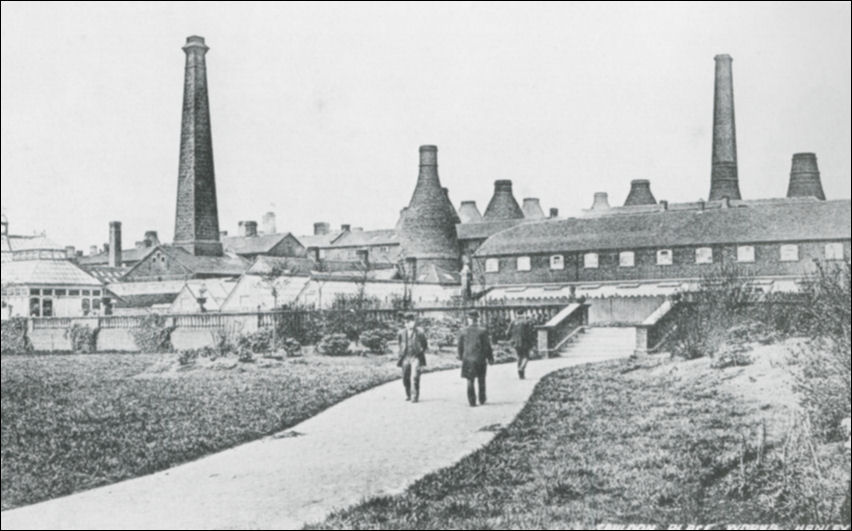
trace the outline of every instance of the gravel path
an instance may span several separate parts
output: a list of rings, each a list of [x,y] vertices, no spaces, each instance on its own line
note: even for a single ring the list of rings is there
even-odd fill
[[[466,387],[457,370],[423,374],[421,382],[421,401],[415,405],[405,401],[401,381],[394,381],[352,397],[287,431],[160,472],[2,513],[2,529],[114,529],[300,528],[304,523],[322,520],[332,509],[345,507],[371,496],[398,493],[423,475],[450,465],[490,441],[498,428],[511,422],[523,406],[538,380],[548,372],[572,365],[602,360],[601,356],[574,356],[529,362],[526,381],[519,381],[513,364],[489,367],[487,405],[471,409],[466,402]]]

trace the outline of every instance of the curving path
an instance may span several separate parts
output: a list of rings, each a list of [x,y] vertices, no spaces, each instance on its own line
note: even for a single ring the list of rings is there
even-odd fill
[[[518,414],[539,379],[555,369],[624,355],[583,354],[580,348],[567,357],[529,362],[526,381],[519,381],[513,363],[489,367],[487,405],[471,409],[466,402],[466,387],[457,370],[423,374],[421,382],[421,401],[415,405],[405,401],[401,381],[384,384],[346,400],[284,432],[154,474],[1,513],[3,529],[112,529],[299,528],[306,522],[320,521],[333,509],[346,507],[367,497],[401,492],[416,479],[453,463],[490,441],[496,432],[495,423],[505,427]]]

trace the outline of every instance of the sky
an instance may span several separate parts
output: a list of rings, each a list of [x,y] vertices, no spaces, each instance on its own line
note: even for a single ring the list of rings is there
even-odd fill
[[[392,227],[417,183],[419,145],[437,144],[440,177],[455,204],[473,199],[484,212],[496,179],[512,179],[516,198],[539,197],[543,208],[558,207],[562,216],[590,207],[594,191],[607,191],[612,205],[624,203],[631,179],[649,179],[657,200],[690,201],[708,197],[710,182],[714,54],[732,55],[740,188],[744,199],[785,196],[793,152],[816,152],[827,198],[850,198],[850,4],[846,3],[624,4],[368,3],[364,4],[40,3],[2,3],[2,208],[15,234],[45,231],[55,242],[83,249],[108,241],[108,221],[122,220],[125,248],[152,229],[167,243],[173,239],[185,55],[181,49],[188,35],[204,35],[208,46],[207,67],[220,228],[234,235],[239,220],[260,220],[264,211],[275,211],[278,230],[308,235],[315,220],[375,229]]]

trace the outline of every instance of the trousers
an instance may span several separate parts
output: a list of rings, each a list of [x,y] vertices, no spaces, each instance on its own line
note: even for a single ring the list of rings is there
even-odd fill
[[[420,382],[421,366],[419,361],[416,357],[405,359],[402,366],[403,378],[403,383],[407,397],[416,401],[419,399]]]
[[[475,377],[467,378],[467,391],[468,401],[471,406],[475,406],[477,403],[477,395],[474,383],[475,379],[477,381],[479,394],[479,403],[483,405],[486,401],[486,387],[485,374],[483,373]]]

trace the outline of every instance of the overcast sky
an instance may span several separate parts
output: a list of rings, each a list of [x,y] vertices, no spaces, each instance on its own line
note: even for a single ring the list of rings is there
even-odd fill
[[[186,35],[205,36],[220,227],[234,234],[239,219],[259,219],[266,209],[276,211],[279,230],[309,233],[314,220],[378,229],[391,227],[413,191],[418,171],[418,145],[438,144],[440,178],[455,204],[472,198],[483,212],[497,179],[512,179],[517,199],[540,196],[543,208],[558,207],[564,216],[591,206],[593,191],[608,191],[611,205],[624,202],[631,179],[648,178],[656,198],[689,202],[709,195],[715,53],[732,55],[740,183],[743,198],[784,197],[793,152],[816,151],[827,198],[850,197],[850,8],[848,3],[698,5],[490,4],[261,5],[26,3],[2,3],[2,205],[14,234],[45,230],[53,240],[81,248],[107,241],[109,220],[122,220],[126,248],[147,229],[157,229],[163,242],[173,239]]]

